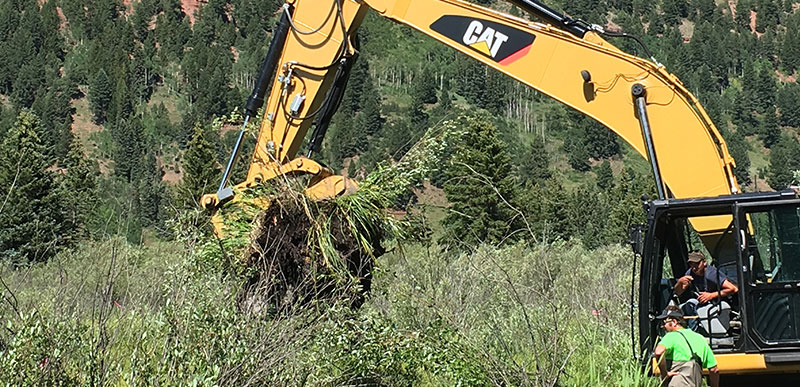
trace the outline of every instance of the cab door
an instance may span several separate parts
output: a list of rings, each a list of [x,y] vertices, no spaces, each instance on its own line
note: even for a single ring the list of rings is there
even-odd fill
[[[741,267],[740,296],[744,303],[740,311],[744,314],[744,329],[749,339],[749,349],[796,347],[800,342],[800,200],[752,204],[740,204],[736,206],[737,237],[739,248]]]

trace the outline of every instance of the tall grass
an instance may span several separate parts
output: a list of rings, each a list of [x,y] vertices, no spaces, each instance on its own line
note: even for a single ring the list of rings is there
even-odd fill
[[[144,247],[132,247],[116,239],[103,242],[88,243],[49,262],[24,269],[2,268],[3,302],[0,311],[3,327],[0,336],[0,381],[6,385],[237,385],[655,385],[653,380],[643,377],[631,358],[627,325],[627,251],[616,246],[589,252],[576,243],[493,248],[485,245],[472,254],[444,255],[435,247],[412,245],[379,258],[372,291],[363,307],[356,310],[334,299],[317,301],[288,315],[265,316],[241,311],[235,300],[241,284],[233,275],[226,276],[195,264],[198,253],[178,244],[161,243]]]

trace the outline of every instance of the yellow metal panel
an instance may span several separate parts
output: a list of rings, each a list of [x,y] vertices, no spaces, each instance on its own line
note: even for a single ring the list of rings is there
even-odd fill
[[[796,372],[800,372],[800,364],[792,364],[774,365],[766,363],[762,354],[741,354],[721,354],[715,355],[720,372],[724,374],[764,373],[770,374]]]
[[[763,354],[758,354],[737,353],[733,354],[715,354],[718,369],[721,374],[775,374],[800,372],[800,364],[771,365],[766,362]],[[659,375],[660,373],[656,363],[656,359],[652,359],[650,365],[655,375]],[[703,373],[707,373],[706,369]]]

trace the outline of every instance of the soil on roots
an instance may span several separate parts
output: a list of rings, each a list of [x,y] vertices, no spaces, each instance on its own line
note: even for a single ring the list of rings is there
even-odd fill
[[[239,298],[240,306],[246,310],[273,313],[283,313],[321,298],[343,298],[349,300],[351,307],[359,307],[370,288],[373,259],[384,253],[380,242],[382,235],[375,230],[357,230],[367,237],[372,246],[372,255],[363,249],[354,235],[342,213],[332,205],[318,204],[310,214],[300,205],[282,205],[275,203],[257,216],[251,236],[251,243],[244,256],[244,264],[249,270],[248,279]],[[320,237],[313,232],[314,222],[328,221],[331,244],[337,254],[338,263],[325,262],[319,250],[317,241],[310,239]],[[333,264],[346,269],[346,273],[332,269]]]

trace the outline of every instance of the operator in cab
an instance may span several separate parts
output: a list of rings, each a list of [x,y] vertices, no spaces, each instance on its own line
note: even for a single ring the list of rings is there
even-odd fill
[[[738,287],[729,280],[713,266],[707,266],[705,255],[699,251],[693,251],[688,254],[688,261],[689,269],[684,276],[678,279],[674,289],[674,293],[679,296],[689,289],[693,292],[692,296],[697,299],[699,306],[719,297],[725,298],[738,292]]]

